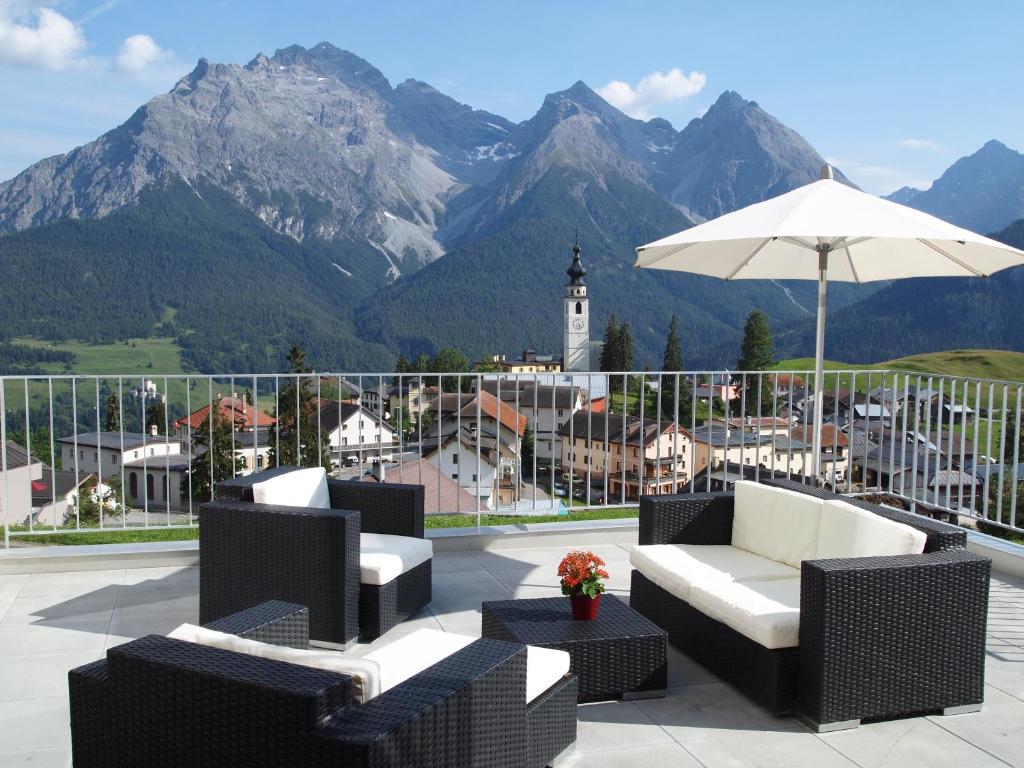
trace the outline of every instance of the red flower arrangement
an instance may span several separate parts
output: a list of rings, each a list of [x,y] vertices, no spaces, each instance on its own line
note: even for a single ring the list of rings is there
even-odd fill
[[[603,567],[605,563],[602,558],[590,551],[582,551],[576,550],[568,553],[561,562],[558,568],[558,574],[561,578],[561,589],[564,596],[585,595],[590,598],[595,598],[605,591],[605,585],[603,580],[609,578],[609,574]]]

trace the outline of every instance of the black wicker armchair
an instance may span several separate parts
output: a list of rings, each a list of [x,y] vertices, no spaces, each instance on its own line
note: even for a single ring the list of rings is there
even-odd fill
[[[861,720],[940,710],[947,714],[979,709],[983,700],[985,639],[991,561],[966,551],[962,533],[928,519],[859,502],[858,506],[922,530],[927,536],[924,554],[832,560],[804,560],[800,572],[799,646],[769,649],[691,606],[636,570],[632,572],[630,605],[666,630],[671,643],[777,715],[795,711],[819,730],[853,727]],[[708,493],[641,498],[639,544],[730,544],[732,529],[733,493]],[[836,497],[826,491],[814,491],[819,497]]]
[[[218,483],[216,498],[200,507],[200,621],[206,623],[266,600],[283,600],[308,606],[311,612],[310,637],[317,642],[344,647],[358,638],[370,642],[431,602],[432,572],[430,559],[383,585],[360,584],[360,532],[424,538],[424,499],[422,486],[384,483],[328,480],[331,510],[254,504],[252,484],[292,471],[294,467],[282,467]]]
[[[75,768],[168,768],[240,765],[274,768],[358,767],[463,768],[541,768],[573,745],[576,735],[576,678],[568,674],[535,701],[526,705],[526,646],[481,639],[363,705],[352,700],[349,676],[151,635],[108,650],[106,658],[69,672],[72,751]],[[300,605],[269,602],[209,624],[210,628],[265,642],[302,648],[307,645],[309,611]]]

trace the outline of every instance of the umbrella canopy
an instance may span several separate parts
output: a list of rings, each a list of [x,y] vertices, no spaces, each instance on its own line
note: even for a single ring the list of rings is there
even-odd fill
[[[636,266],[682,271],[728,279],[819,279],[818,247],[829,245],[828,280],[860,283],[916,277],[987,276],[1004,268],[1024,264],[1023,252],[918,211],[859,191],[831,179],[822,179],[767,201],[757,203],[638,248]]]
[[[817,477],[820,457],[821,394],[823,383],[824,333],[826,284],[829,279],[857,283],[918,277],[986,277],[1002,269],[1024,264],[1023,252],[918,211],[862,192],[833,180],[830,166],[824,166],[822,179],[777,197],[722,216],[638,248],[636,266],[681,271],[727,279],[813,279],[819,282],[815,378],[814,473]]]

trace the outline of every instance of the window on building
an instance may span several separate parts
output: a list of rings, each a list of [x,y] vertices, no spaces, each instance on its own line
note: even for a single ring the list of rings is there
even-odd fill
[[[129,492],[130,496],[134,499],[138,499],[138,477],[137,473],[133,471],[129,476]]]
[[[149,454],[150,456],[154,456],[155,454],[155,450],[154,448],[150,448],[150,452]]]
[[[347,437],[343,437],[342,439],[342,443],[340,443],[344,446],[347,446],[348,444],[348,439]]]
[[[139,457],[139,451],[135,450],[137,451],[134,451],[133,458],[138,459]]]
[[[578,301],[576,304],[575,309],[575,314],[580,315],[582,314],[582,302]]]
[[[452,463],[457,465],[459,457],[457,452],[452,454]]]
[[[169,477],[165,474],[162,478],[162,487],[163,501],[169,501]]]
[[[478,478],[477,474],[474,473],[472,476],[472,480],[473,482],[477,482]]]
[[[256,464],[258,469],[262,469],[264,466],[264,458],[261,454],[256,457]]]
[[[146,478],[147,490],[147,498],[150,502],[155,500],[155,483],[153,474],[149,473]]]
[[[118,456],[115,452],[115,454],[112,454],[112,460],[113,464],[117,464],[118,462]]]
[[[79,459],[84,461],[84,451],[85,450],[81,449],[79,451]]]
[[[564,412],[564,409],[558,409],[557,411],[557,415],[560,417],[562,417]]]
[[[93,456],[93,460],[94,462],[98,461],[98,456],[97,452],[94,452]]]
[[[456,472],[451,474],[451,476],[453,480],[458,480],[459,476],[458,472]]]

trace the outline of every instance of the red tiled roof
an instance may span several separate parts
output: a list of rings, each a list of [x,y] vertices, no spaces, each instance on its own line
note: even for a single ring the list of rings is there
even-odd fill
[[[268,427],[276,423],[276,419],[262,411],[256,412],[254,407],[241,399],[230,397],[222,397],[220,403],[221,411],[227,419],[234,420],[237,426],[242,429],[249,429],[254,427]],[[210,406],[207,405],[174,422],[175,429],[181,429],[187,426],[196,429],[203,425],[209,417]]]

